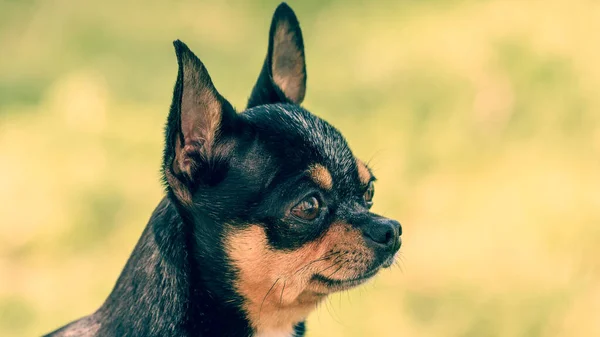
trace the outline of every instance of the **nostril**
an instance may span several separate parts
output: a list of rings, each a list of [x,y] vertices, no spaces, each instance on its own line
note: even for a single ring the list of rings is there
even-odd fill
[[[388,244],[390,242],[393,237],[393,230],[389,230],[386,232],[385,243]]]
[[[370,227],[364,231],[365,236],[376,243],[387,246],[394,243],[395,231],[392,225],[386,224],[379,224],[376,226]]]

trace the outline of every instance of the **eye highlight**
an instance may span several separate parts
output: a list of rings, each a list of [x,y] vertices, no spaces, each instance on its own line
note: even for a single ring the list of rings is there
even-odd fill
[[[315,220],[319,215],[321,209],[320,204],[318,200],[315,196],[308,196],[302,200],[291,209],[291,214],[296,217],[302,220],[309,221]]]
[[[368,207],[371,208],[373,204],[374,190],[374,186],[373,181],[370,181],[368,185],[367,189],[364,194],[363,197]]]

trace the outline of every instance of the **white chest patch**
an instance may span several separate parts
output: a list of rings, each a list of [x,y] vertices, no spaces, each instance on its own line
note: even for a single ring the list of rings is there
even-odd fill
[[[293,332],[287,331],[265,331],[263,332],[259,332],[254,334],[253,337],[293,337]]]

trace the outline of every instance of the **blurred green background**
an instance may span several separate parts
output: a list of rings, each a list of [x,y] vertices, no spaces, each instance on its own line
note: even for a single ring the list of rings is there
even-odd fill
[[[401,220],[404,229],[401,267],[387,270],[367,285],[350,292],[335,295],[308,319],[309,336],[600,336],[600,41],[600,2],[591,0],[387,1],[290,1],[301,21],[307,51],[308,81],[306,107],[336,125],[345,135],[357,155],[371,163],[378,177],[375,211]],[[219,91],[242,110],[266,53],[267,31],[277,1],[146,1],[132,0],[80,1],[0,0],[0,337],[40,335],[96,309],[107,296],[163,192],[159,180],[163,128],[176,75],[176,62],[171,42],[180,37],[204,60]]]

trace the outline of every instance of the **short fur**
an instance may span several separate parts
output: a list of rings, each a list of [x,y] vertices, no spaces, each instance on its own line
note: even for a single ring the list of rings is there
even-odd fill
[[[248,108],[239,114],[215,88],[202,62],[180,40],[174,43],[179,67],[172,103],[166,126],[163,168],[166,195],[157,207],[109,297],[98,310],[51,333],[46,336],[117,336],[121,337],[184,336],[304,336],[306,316],[329,294],[361,284],[392,263],[401,243],[401,228],[398,222],[371,213],[366,191],[371,188],[374,177],[366,165],[354,156],[340,132],[328,123],[300,107],[306,88],[306,68],[301,30],[293,10],[282,3],[275,11],[269,34],[269,47],[263,67],[248,102]]]

